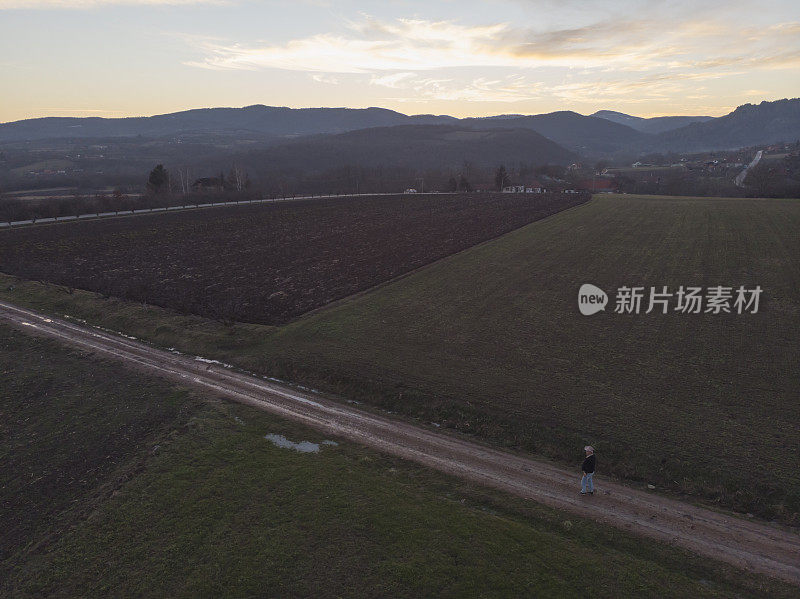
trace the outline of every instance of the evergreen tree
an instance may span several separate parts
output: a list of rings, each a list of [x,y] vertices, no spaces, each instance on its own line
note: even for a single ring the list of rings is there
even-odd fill
[[[509,181],[509,177],[504,165],[502,165],[495,171],[495,185],[498,191],[502,191],[502,189],[508,185]]]
[[[162,164],[158,164],[150,173],[147,185],[148,189],[154,193],[159,193],[163,191],[168,191],[169,187],[169,174]]]

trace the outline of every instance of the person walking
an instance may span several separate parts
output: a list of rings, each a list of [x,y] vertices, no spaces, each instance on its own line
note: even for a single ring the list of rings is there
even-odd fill
[[[594,492],[593,476],[595,471],[596,459],[594,454],[594,450],[592,446],[587,445],[584,449],[586,456],[583,462],[582,467],[581,492],[582,495],[588,494],[592,495]]]

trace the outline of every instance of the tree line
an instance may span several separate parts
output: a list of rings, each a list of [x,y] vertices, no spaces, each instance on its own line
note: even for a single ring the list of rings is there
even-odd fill
[[[150,173],[146,186],[147,193],[156,195],[178,193],[188,196],[191,191],[216,191],[243,192],[248,190],[253,186],[248,173],[238,165],[232,166],[228,174],[220,172],[218,176],[192,179],[192,169],[188,167],[178,169],[178,184],[176,185],[170,173],[162,164],[157,164]]]

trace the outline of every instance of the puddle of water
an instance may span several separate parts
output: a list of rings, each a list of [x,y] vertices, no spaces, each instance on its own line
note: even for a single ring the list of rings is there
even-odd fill
[[[327,440],[318,444],[307,441],[302,441],[298,443],[292,442],[282,435],[272,434],[268,434],[264,437],[276,446],[280,448],[289,449],[303,453],[318,453],[320,449],[320,445],[339,445],[336,442]]]

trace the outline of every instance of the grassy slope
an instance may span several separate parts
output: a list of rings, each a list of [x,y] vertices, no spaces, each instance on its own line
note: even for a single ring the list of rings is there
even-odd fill
[[[140,376],[107,366],[89,368],[76,354],[2,327],[0,331],[0,453],[0,481],[3,508],[0,513],[0,581],[16,550],[47,541],[48,536],[69,527],[87,509],[113,491],[114,486],[134,474],[139,455],[157,442],[177,422],[183,422],[194,408],[183,393],[165,391],[164,386],[141,380]]]
[[[674,597],[791,596],[793,589],[701,560],[676,550],[570,517],[528,502],[477,489],[429,471],[349,444],[323,448],[319,454],[300,454],[274,447],[262,437],[275,432],[296,440],[322,441],[318,434],[245,407],[200,400],[156,381],[146,382],[110,363],[91,361],[50,341],[32,339],[0,326],[0,360],[4,381],[0,394],[0,411],[13,417],[13,425],[4,428],[2,482],[2,504],[27,502],[26,520],[35,524],[5,550],[0,587],[3,596],[303,596],[326,597],[513,596]],[[47,493],[27,476],[29,469],[49,469]],[[3,510],[1,526],[7,532],[10,513]]]
[[[600,471],[705,495],[737,508],[800,521],[800,477],[786,452],[800,444],[800,330],[800,201],[648,199],[603,197],[585,207],[563,213],[435,265],[397,283],[287,326],[276,333],[267,370],[320,385],[320,380],[342,381],[342,390],[352,394],[361,378],[371,382],[383,405],[447,420],[450,424],[566,460],[578,460],[580,447],[589,442],[599,448]],[[761,285],[766,293],[760,314],[735,316],[661,314],[626,316],[605,312],[588,319],[577,312],[577,287],[589,281],[612,293],[621,285]]]
[[[601,472],[712,498],[726,506],[795,522],[800,505],[800,478],[786,452],[800,443],[800,415],[797,411],[800,302],[800,203],[789,200],[742,200],[606,196],[435,264],[412,275],[306,317],[280,329],[223,325],[76,292],[73,296],[27,282],[0,289],[0,296],[58,313],[64,311],[152,340],[303,382],[569,462],[576,462],[586,441],[599,447]],[[612,293],[620,285],[762,285],[766,294],[761,314],[723,317],[701,315],[579,316],[575,306],[578,285],[590,281]]]
[[[59,169],[63,169],[75,166],[75,163],[68,160],[58,159],[51,159],[28,164],[21,167],[10,169],[10,174],[14,176],[22,176],[31,171],[34,171],[48,169],[54,170]]]

